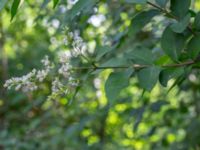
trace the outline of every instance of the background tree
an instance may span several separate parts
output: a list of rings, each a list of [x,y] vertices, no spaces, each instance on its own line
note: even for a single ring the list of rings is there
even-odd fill
[[[198,42],[200,29],[199,20],[200,1],[184,0],[118,0],[89,0],[69,1],[61,0],[28,1],[16,0],[10,1],[2,0],[0,4],[0,45],[1,59],[0,76],[1,80],[0,103],[0,143],[1,149],[53,149],[70,149],[74,150],[81,149],[131,149],[141,150],[146,149],[185,149],[198,150],[200,146],[199,117],[200,109],[199,96],[199,56],[200,46]],[[12,88],[6,92],[4,86]],[[14,76],[24,76],[21,78],[11,78]]]

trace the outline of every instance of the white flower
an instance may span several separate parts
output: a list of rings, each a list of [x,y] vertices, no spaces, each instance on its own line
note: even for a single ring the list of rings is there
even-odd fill
[[[69,77],[68,82],[69,85],[73,87],[74,87],[78,86],[78,82],[72,77]]]
[[[49,72],[49,70],[39,70],[38,72],[37,70],[36,78],[41,82],[45,79]]]
[[[4,85],[4,88],[12,89],[11,88],[13,85],[13,81],[14,83],[13,79],[14,78],[7,80]]]
[[[36,74],[36,69],[33,69],[31,72],[26,75],[25,75],[21,77],[14,77],[10,79],[5,82],[4,87],[9,88],[7,89],[11,89],[14,85],[16,91],[20,90],[18,89],[24,89],[22,90],[26,92],[31,91],[33,91],[37,89],[37,86],[31,81],[34,77]]]
[[[58,73],[63,75],[64,77],[68,77],[70,74],[70,69],[73,67],[68,63],[64,64],[61,64],[63,65],[59,68]]]
[[[41,62],[45,67],[50,66],[49,56],[48,58],[47,54],[41,61]]]
[[[20,84],[16,86],[15,89],[17,91],[21,88],[21,84]]]
[[[51,87],[53,95],[54,94],[58,92],[63,88],[63,84],[60,82],[58,78],[54,78],[56,79],[52,82],[52,87]]]
[[[31,92],[37,90],[38,87],[37,86],[34,82],[31,82],[29,81],[23,84],[22,85],[22,91],[25,92]]]
[[[67,37],[64,37],[63,41],[64,45],[68,45],[68,42]]]
[[[60,52],[59,55],[59,62],[62,63],[68,63],[71,57],[70,51],[66,51],[64,52]]]

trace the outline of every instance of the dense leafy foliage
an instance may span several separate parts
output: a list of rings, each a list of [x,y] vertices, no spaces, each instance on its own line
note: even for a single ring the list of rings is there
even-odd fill
[[[76,0],[53,0],[35,1],[11,0],[0,0],[0,58],[1,62],[0,73],[1,83],[0,100],[0,149],[42,149],[67,149],[79,150],[84,149],[106,149],[110,150],[121,149],[134,149],[138,150],[149,149],[181,149],[198,150],[200,146],[200,134],[198,130],[200,125],[200,83],[199,79],[200,43],[200,1],[184,0]],[[21,78],[11,78],[14,76],[24,76]],[[70,61],[68,59],[70,53]]]

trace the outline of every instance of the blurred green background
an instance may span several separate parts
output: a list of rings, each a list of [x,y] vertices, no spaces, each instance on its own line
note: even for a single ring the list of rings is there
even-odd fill
[[[148,9],[148,6],[128,4],[123,0],[102,0],[95,4],[90,1],[85,1],[85,5],[81,7],[81,15],[77,16],[69,12],[74,3],[73,0],[63,0],[53,9],[53,5],[51,1],[47,0],[42,1],[38,0],[33,1],[29,0],[23,2],[20,7],[16,16],[12,22],[10,20],[10,2],[0,13],[0,59],[1,63],[0,70],[0,149],[5,150],[76,150],[169,150],[200,150],[200,90],[199,71],[195,70],[188,75],[188,79],[184,81],[181,85],[174,88],[167,94],[168,88],[163,88],[158,83],[151,93],[146,93],[142,96],[143,91],[139,88],[137,78],[132,78],[129,87],[123,90],[114,105],[110,106],[107,101],[104,90],[104,84],[111,70],[102,71],[92,75],[86,80],[73,101],[66,96],[48,102],[47,97],[51,93],[50,80],[43,84],[41,90],[31,93],[25,94],[11,90],[7,92],[3,87],[5,80],[11,77],[25,74],[33,69],[42,67],[40,61],[45,55],[49,55],[52,61],[57,61],[57,52],[66,50],[70,50],[70,43],[65,43],[69,36],[70,32],[78,32],[87,43],[89,48],[88,54],[92,59],[97,50],[106,49],[115,53],[99,59],[99,64],[106,64],[114,63],[110,59],[116,57],[120,57],[124,50],[136,46],[139,42],[149,47],[155,47],[164,25],[167,21],[162,16],[155,18],[147,28],[135,37],[131,37],[127,33],[132,17],[137,13],[144,9]],[[200,1],[196,0],[193,4],[194,10],[200,11]],[[82,70],[78,75],[81,79],[86,73]],[[111,47],[104,46],[105,43],[111,44]],[[69,21],[72,16],[74,21]],[[159,50],[158,45],[154,50]]]

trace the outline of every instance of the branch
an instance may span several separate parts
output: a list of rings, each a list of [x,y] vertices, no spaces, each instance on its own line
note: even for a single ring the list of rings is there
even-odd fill
[[[134,64],[135,65],[125,66],[105,66],[103,67],[99,66],[93,67],[95,66],[83,67],[77,67],[71,68],[74,70],[90,70],[88,69],[96,70],[111,69],[125,69],[132,68],[136,70],[142,69],[145,68],[152,66],[150,65]],[[182,62],[184,63],[173,64],[163,65],[159,67],[168,68],[182,67],[195,64],[195,61],[191,60],[190,61]]]

